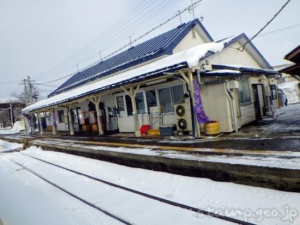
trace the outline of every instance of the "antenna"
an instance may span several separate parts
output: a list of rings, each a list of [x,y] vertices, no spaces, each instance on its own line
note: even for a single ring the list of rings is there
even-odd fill
[[[191,8],[193,15],[193,21],[195,18],[194,9],[194,5],[193,0],[191,0]]]
[[[180,10],[178,10],[178,13],[180,21],[180,26],[182,24],[182,20]]]

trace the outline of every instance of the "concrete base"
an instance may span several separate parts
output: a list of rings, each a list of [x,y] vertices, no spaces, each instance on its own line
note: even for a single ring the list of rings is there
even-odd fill
[[[135,132],[135,136],[138,137],[142,136],[141,135],[141,134],[140,130],[136,130]]]

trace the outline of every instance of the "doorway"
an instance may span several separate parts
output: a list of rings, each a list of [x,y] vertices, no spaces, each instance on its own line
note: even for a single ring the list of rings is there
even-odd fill
[[[265,109],[265,103],[264,88],[262,84],[252,84],[253,93],[254,97],[254,104],[256,120],[258,121],[265,117],[265,112],[264,107]]]

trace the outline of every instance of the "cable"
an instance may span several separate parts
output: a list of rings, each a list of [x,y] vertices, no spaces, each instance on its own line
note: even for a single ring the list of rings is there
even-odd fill
[[[97,42],[102,41],[103,41],[104,38],[114,32],[118,32],[119,30],[120,29],[115,27],[123,27],[123,24],[127,24],[131,17],[137,13],[137,15],[143,12],[143,10],[148,9],[150,2],[150,5],[157,0],[151,1],[153,2],[149,1],[146,0],[142,2],[136,7],[126,15],[119,20],[115,23],[110,26],[110,28],[109,28],[103,32],[89,43],[65,60],[60,63],[55,67],[38,76],[37,76],[34,78],[43,76],[51,71],[56,70],[64,64],[64,63],[78,55],[94,46]],[[145,7],[145,9],[142,8]],[[137,21],[139,20],[134,20]]]
[[[139,37],[135,39],[130,43],[126,45],[121,48],[120,48],[114,52],[110,54],[104,58],[102,59],[106,59],[110,57],[118,52],[131,45],[131,44],[136,42],[142,38],[146,36],[150,33],[164,25],[172,20],[184,12],[188,10],[191,6],[188,7],[177,13],[173,16],[167,20],[155,27]],[[73,73],[73,74],[68,75],[61,78],[46,82],[42,83],[43,84],[51,83],[62,79],[73,75],[77,73]],[[203,0],[199,0],[193,3],[195,5],[201,2]],[[85,69],[89,68],[94,65],[95,65],[95,63],[91,65],[85,68]]]
[[[300,27],[300,24],[298,24],[296,25],[287,27],[279,29],[265,33],[258,35],[258,37],[260,37],[271,34],[284,31],[287,30],[293,29],[299,27]]]
[[[238,48],[238,51],[239,49],[242,53],[244,50],[246,45],[251,41],[257,36],[258,36],[258,34],[264,30],[277,16],[286,6],[291,0],[288,0],[282,7],[273,17],[262,29],[260,29],[258,33],[257,33],[249,40],[244,44],[242,49]]]
[[[83,54],[79,55],[79,63],[77,60],[77,64],[79,64],[91,58],[91,56],[97,53],[102,52],[105,50],[110,48],[110,46],[114,46],[116,45],[116,41],[120,42],[120,37],[129,36],[129,32],[137,27],[138,27],[150,18],[153,17],[161,11],[166,8],[166,4],[167,3],[167,7],[171,5],[173,3],[172,2],[165,2],[161,3],[149,12],[153,12],[156,8],[165,3],[165,5],[160,7],[160,10],[156,10],[156,13],[149,16],[143,19],[143,18],[136,19],[136,22],[132,24],[128,27],[124,27],[124,29],[120,31],[118,31],[118,33],[115,38],[107,40],[107,42],[103,42],[98,48],[101,47],[105,47],[107,48],[101,50],[101,51],[98,49],[94,49],[96,50],[90,49],[94,52],[87,52]],[[63,68],[59,70],[57,69],[56,68],[56,72],[62,72],[74,66],[74,64],[70,65],[76,58],[75,58],[66,64],[61,66]],[[92,64],[82,69],[83,70],[90,67],[91,66],[95,65],[96,64]],[[43,79],[47,78],[46,76],[45,78],[41,78]],[[139,23],[136,25],[134,24]],[[127,46],[131,45],[129,44],[130,45],[125,45]],[[103,39],[100,40],[103,41]],[[72,74],[77,74],[75,73],[74,73]]]

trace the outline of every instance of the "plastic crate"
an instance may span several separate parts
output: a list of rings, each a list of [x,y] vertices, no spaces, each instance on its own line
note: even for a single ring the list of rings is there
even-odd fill
[[[159,126],[160,134],[162,136],[173,136],[173,131],[177,130],[176,129],[176,125],[174,124],[170,125],[163,125]]]

